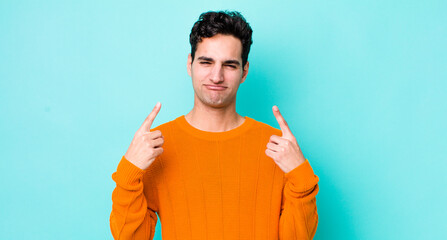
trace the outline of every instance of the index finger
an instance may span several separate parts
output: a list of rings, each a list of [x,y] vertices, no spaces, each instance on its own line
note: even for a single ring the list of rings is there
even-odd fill
[[[157,103],[150,114],[148,115],[139,130],[139,131],[148,132],[150,131],[151,125],[152,125],[155,118],[160,110],[161,106],[161,104],[162,103],[158,102]]]
[[[281,129],[283,137],[292,136],[293,136],[289,128],[287,123],[281,114],[277,106],[276,105],[271,109],[273,109],[273,113]]]

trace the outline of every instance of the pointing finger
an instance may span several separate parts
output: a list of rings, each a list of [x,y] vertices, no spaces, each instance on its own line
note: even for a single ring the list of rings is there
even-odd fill
[[[145,132],[149,132],[155,118],[159,112],[161,107],[161,103],[159,102],[157,102],[157,103],[150,114],[147,117],[143,123],[139,130]]]
[[[293,137],[293,135],[291,132],[287,123],[281,114],[277,106],[276,105],[272,107],[273,113],[281,129],[282,133],[282,137],[289,138],[289,137]]]

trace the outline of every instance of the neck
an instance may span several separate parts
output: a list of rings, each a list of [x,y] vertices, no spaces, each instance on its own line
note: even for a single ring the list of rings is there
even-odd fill
[[[195,103],[193,109],[189,113],[185,115],[185,118],[189,124],[198,129],[203,131],[214,132],[222,132],[231,130],[241,125],[245,120],[245,118],[238,114],[235,110],[235,101],[233,103],[225,107],[215,108]]]

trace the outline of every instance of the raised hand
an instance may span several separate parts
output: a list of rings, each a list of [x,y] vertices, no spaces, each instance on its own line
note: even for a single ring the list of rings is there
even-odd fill
[[[139,168],[143,170],[147,169],[157,157],[163,152],[162,146],[164,142],[163,134],[159,130],[151,132],[150,130],[151,126],[161,107],[161,103],[158,102],[152,111],[145,120],[141,126],[136,132],[132,141],[126,153],[125,154],[125,158],[130,162]]]
[[[285,173],[289,172],[300,165],[306,161],[299,146],[295,138],[291,132],[286,121],[282,116],[277,106],[274,106],[272,109],[275,117],[280,127],[282,132],[282,136],[272,135],[268,144],[265,152],[267,156],[271,157],[275,162]]]

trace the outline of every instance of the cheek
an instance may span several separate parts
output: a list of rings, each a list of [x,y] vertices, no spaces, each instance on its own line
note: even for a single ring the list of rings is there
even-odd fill
[[[209,71],[205,68],[195,68],[193,74],[194,72],[194,78],[195,76],[196,80],[201,81],[206,80],[207,76],[209,75]]]
[[[202,78],[204,74],[202,69],[198,68],[194,68],[194,66],[191,70],[191,76],[193,79],[194,80],[200,79]]]
[[[238,71],[229,71],[225,73],[225,79],[233,85],[238,85],[241,80],[242,76],[240,72]]]

